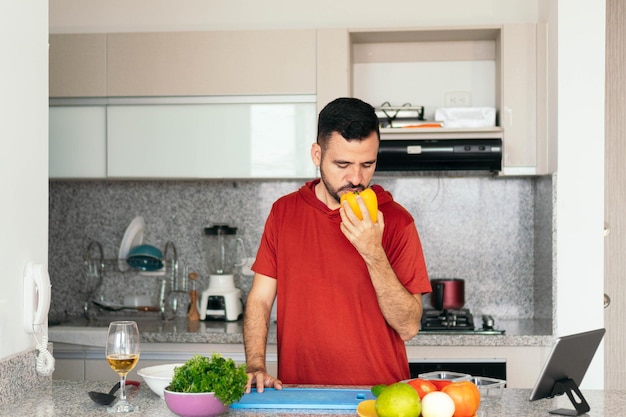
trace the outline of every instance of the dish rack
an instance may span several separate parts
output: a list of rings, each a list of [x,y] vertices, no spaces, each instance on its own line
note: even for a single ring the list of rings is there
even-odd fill
[[[162,259],[152,261],[148,260],[143,264],[148,267],[136,268],[129,264],[126,256],[120,256],[114,259],[106,259],[104,258],[102,245],[97,241],[90,241],[83,257],[85,265],[87,265],[91,274],[98,275],[102,275],[105,268],[108,270],[118,270],[121,272],[139,273],[140,275],[153,276],[161,276],[165,275],[168,269],[176,271],[178,264],[178,256],[176,247],[172,241],[168,241],[165,245]],[[97,258],[92,256],[94,249],[97,249]],[[156,270],[151,266],[159,266],[163,264],[162,268]],[[124,250],[119,252],[128,255],[128,250]],[[168,253],[173,253],[168,260]]]
[[[408,125],[413,125],[425,122],[424,117],[424,107],[411,105],[410,103],[406,103],[400,106],[393,106],[388,102],[384,102],[379,106],[375,107],[375,111],[378,117],[379,123],[381,128],[400,127],[404,127]]]
[[[178,268],[179,264],[177,251],[173,242],[168,241],[163,252],[163,259],[158,261],[162,268],[158,270],[144,270],[140,268],[134,268],[129,265],[126,259],[120,258],[104,258],[101,243],[91,240],[83,257],[83,275],[80,286],[80,291],[83,296],[83,309],[86,319],[93,319],[95,313],[91,306],[95,304],[101,310],[113,311],[128,310],[151,312],[160,312],[163,316],[166,299],[172,294],[179,293],[186,293],[186,279],[180,279]],[[160,279],[158,299],[143,305],[129,305],[109,302],[103,299],[102,294],[98,298],[95,293],[102,287],[103,279],[106,275],[115,275],[130,279],[134,277],[147,277]]]

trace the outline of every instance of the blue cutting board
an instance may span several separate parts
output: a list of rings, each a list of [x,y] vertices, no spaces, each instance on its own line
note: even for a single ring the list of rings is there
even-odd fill
[[[376,399],[369,390],[350,389],[298,388],[285,388],[278,390],[270,388],[266,388],[263,393],[259,393],[254,390],[242,397],[239,402],[233,403],[230,407],[234,409],[333,409],[356,410],[358,403],[367,399]]]

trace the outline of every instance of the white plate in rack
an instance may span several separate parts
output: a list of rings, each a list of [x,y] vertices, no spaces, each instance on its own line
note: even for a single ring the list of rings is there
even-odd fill
[[[129,252],[132,247],[142,244],[144,235],[145,222],[143,217],[137,215],[131,222],[127,228],[124,235],[119,249],[118,258],[118,266],[121,271],[127,271],[130,267],[126,261]]]

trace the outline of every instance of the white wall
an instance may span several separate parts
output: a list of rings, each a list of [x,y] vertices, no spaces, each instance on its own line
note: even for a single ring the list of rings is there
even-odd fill
[[[556,213],[557,244],[556,255],[556,267],[558,279],[556,285],[556,313],[558,334],[563,335],[603,327],[604,320],[603,301],[604,277],[604,140],[605,0],[558,0],[558,17],[552,21],[558,36],[558,68],[554,68],[556,100],[552,102],[558,135],[558,167]],[[603,350],[601,346],[584,381],[583,387],[603,387]]]
[[[48,5],[46,1],[34,0],[13,1],[1,0],[0,5],[0,49],[3,55],[0,67],[0,186],[1,201],[0,206],[0,358],[5,358],[30,349],[35,345],[33,337],[23,330],[23,271],[27,260],[47,264],[48,242],[48,20]]]
[[[312,0],[306,1],[268,0],[261,2],[254,0],[232,2],[228,0],[159,0],[50,0],[50,32],[55,33],[185,30],[335,27],[402,27],[493,24],[511,22],[536,22],[541,19],[549,22],[549,32],[556,37],[552,44],[551,73],[550,131],[558,140],[557,218],[556,259],[556,327],[558,336],[603,326],[602,294],[603,290],[603,194],[604,50],[605,6],[603,0],[440,0],[399,0],[384,5],[378,1],[348,0]],[[587,387],[602,387],[602,352],[599,352],[585,381]]]

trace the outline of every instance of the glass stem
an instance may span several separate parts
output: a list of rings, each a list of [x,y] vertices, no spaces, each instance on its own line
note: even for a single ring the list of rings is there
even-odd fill
[[[126,381],[126,374],[122,374],[124,375],[121,375],[120,388],[121,393],[120,395],[120,399],[121,401],[125,401],[126,399],[126,393],[125,389]]]

